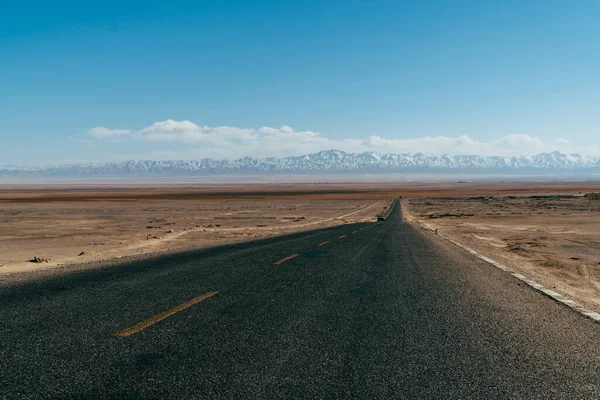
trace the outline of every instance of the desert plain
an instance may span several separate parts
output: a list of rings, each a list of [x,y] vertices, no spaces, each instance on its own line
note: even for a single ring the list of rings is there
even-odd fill
[[[285,187],[260,187],[213,185],[207,187],[166,185],[161,187],[151,186],[124,187],[86,186],[70,186],[0,187],[0,276],[55,267],[113,260],[126,257],[187,250],[256,239],[354,222],[374,221],[391,203],[391,198],[374,196],[367,198],[345,194],[337,190]]]
[[[600,199],[590,194],[600,192],[599,183],[458,183],[338,184],[207,184],[137,185],[0,185],[0,280],[25,279],[41,271],[65,271],[125,262],[133,258],[153,257],[162,253],[188,250],[257,239],[354,222],[375,222],[377,215],[386,212],[394,199],[401,197],[405,218],[413,224],[442,234],[506,266],[595,310],[600,310]]]
[[[448,238],[506,266],[511,270],[527,277],[582,304],[587,308],[600,311],[600,197],[577,192],[570,194],[537,194],[517,196],[483,196],[460,198],[442,198],[412,199],[404,202],[405,217],[410,221]]]

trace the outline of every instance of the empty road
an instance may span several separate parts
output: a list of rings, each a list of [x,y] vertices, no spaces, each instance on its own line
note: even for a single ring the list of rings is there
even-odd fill
[[[385,222],[353,224],[247,243],[160,257],[115,267],[78,271],[17,284],[0,283],[0,398],[233,398],[429,398],[452,399],[479,398],[600,398],[600,325],[549,299],[514,278],[433,235],[402,221],[399,203]]]

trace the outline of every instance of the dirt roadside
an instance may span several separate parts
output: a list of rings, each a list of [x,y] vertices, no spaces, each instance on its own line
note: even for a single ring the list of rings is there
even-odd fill
[[[303,199],[270,199],[204,201],[174,200],[102,201],[84,202],[80,201],[26,202],[0,204],[0,275],[28,272],[60,266],[117,259],[129,256],[188,250],[257,239],[355,222],[375,221],[378,214],[391,204],[391,200],[325,200]]]
[[[578,191],[570,195],[488,196],[448,199],[412,199],[403,201],[403,209],[407,220],[438,232],[479,253],[503,264],[511,269],[596,311],[600,311],[600,201],[581,196]]]

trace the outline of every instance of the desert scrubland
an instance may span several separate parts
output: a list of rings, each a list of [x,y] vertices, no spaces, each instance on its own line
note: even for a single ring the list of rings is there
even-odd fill
[[[463,198],[433,198],[413,199],[404,202],[404,210],[408,220],[413,221],[452,239],[490,258],[502,263],[514,271],[518,272],[595,310],[600,310],[600,198],[575,189],[572,193],[537,195],[480,196]]]
[[[342,199],[343,193],[324,195],[310,191],[253,190],[245,186],[234,188],[139,187],[135,188],[81,187],[6,187],[0,190],[0,275],[41,269],[70,264],[78,264],[144,254],[200,248],[255,239],[354,222],[373,221],[392,202],[384,197]]]
[[[125,257],[200,248],[261,238],[353,222],[373,221],[396,198],[403,197],[403,210],[409,220],[440,232],[507,266],[596,310],[600,310],[600,200],[584,195],[600,192],[600,183],[556,183],[534,184],[512,183],[415,184],[219,184],[138,185],[58,185],[0,186],[0,280],[14,273],[45,269],[62,265],[95,265]]]

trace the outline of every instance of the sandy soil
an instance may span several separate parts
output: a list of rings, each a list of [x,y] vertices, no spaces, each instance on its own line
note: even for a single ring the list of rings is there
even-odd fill
[[[131,198],[114,200],[73,198],[48,201],[48,197],[56,195],[40,192],[33,192],[35,196],[28,193],[27,201],[15,201],[15,195],[10,201],[0,202],[0,274],[29,271],[62,265],[94,261],[158,251],[172,251],[205,247],[260,238],[358,221],[375,220],[376,215],[391,204],[391,200],[332,200],[275,198],[210,200],[206,198],[201,201],[174,199],[151,200]],[[49,262],[31,262],[36,257]],[[108,196],[108,192],[99,192],[103,196]],[[39,201],[32,201],[37,195]]]
[[[188,200],[204,201],[225,200],[294,199],[339,200],[362,199],[387,199],[401,196],[413,198],[448,197],[458,197],[490,195],[537,194],[570,194],[576,190],[586,192],[600,192],[600,183],[543,183],[539,184],[521,183],[397,183],[381,184],[346,183],[342,184],[204,184],[142,185],[138,184],[104,185],[0,185],[0,204],[5,203],[92,201]]]
[[[480,197],[445,199],[413,199],[403,202],[403,208],[407,219],[419,223],[479,252],[538,282],[567,296],[596,311],[600,311],[600,200],[581,196],[580,190],[567,197],[555,196]]]
[[[61,265],[98,265],[127,256],[206,247],[358,221],[373,220],[394,197],[435,198],[440,200],[414,201],[415,215],[430,225],[435,222],[439,227],[504,256],[521,261],[535,246],[527,244],[543,241],[540,237],[558,238],[577,252],[590,252],[590,260],[577,254],[561,259],[570,268],[556,267],[552,270],[560,278],[556,285],[566,285],[567,276],[577,284],[583,275],[586,283],[580,285],[584,292],[596,293],[596,269],[594,248],[590,246],[591,232],[597,232],[596,218],[590,210],[576,214],[571,209],[548,215],[550,210],[538,204],[514,205],[506,198],[499,208],[477,200],[469,200],[468,204],[481,207],[477,211],[459,212],[475,216],[430,218],[420,215],[430,213],[458,213],[451,208],[462,209],[465,205],[442,199],[450,197],[506,196],[540,194],[574,194],[600,191],[600,183],[551,183],[539,184],[517,183],[459,183],[337,184],[282,184],[64,185],[0,185],[0,281],[15,272],[45,269]],[[504,238],[526,250],[505,251],[508,243]],[[31,263],[34,257],[50,260],[46,263]],[[452,230],[457,221],[461,223],[460,230]],[[535,241],[522,235],[530,233],[535,236]],[[553,234],[541,234],[540,230],[551,230]],[[584,241],[580,245],[567,239]],[[490,209],[499,215],[489,215]],[[518,226],[530,228],[517,230]]]

